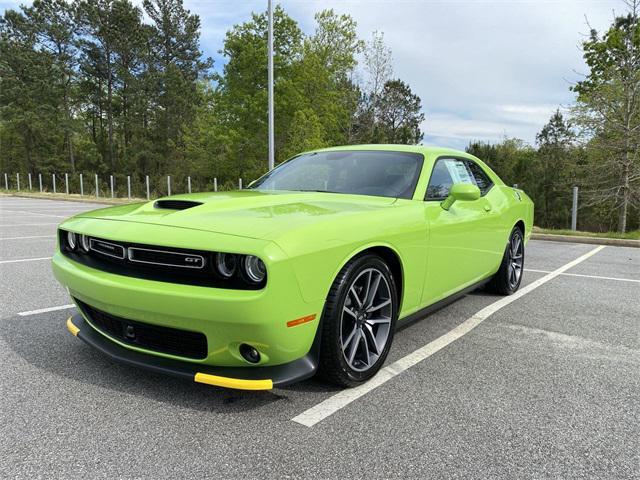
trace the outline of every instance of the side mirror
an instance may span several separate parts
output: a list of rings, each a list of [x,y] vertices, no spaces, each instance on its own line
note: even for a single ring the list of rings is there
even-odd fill
[[[455,183],[450,189],[448,197],[441,203],[441,207],[445,210],[449,210],[456,201],[473,201],[480,198],[480,190],[476,185],[465,183]]]

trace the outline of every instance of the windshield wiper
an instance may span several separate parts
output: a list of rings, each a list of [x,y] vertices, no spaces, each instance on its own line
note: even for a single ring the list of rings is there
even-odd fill
[[[345,194],[345,192],[332,191],[328,190],[312,189],[305,189],[301,190],[296,190],[294,191],[305,192],[313,192],[328,193],[341,194]]]

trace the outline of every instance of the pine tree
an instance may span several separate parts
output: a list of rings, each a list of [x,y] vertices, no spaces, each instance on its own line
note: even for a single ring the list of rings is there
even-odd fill
[[[574,174],[573,169],[572,148],[576,137],[569,122],[566,122],[558,108],[549,121],[535,137],[539,148],[538,155],[540,170],[539,180],[541,184],[542,203],[539,207],[538,224],[544,227],[562,224],[568,215],[570,204],[567,200],[567,196],[562,196],[563,192],[568,195]]]

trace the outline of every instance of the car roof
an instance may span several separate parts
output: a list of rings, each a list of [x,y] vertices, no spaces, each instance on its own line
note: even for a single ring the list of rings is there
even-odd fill
[[[409,152],[420,153],[426,156],[434,156],[447,155],[464,157],[469,158],[475,158],[474,156],[466,152],[445,147],[416,145],[390,144],[361,144],[355,145],[337,146],[314,150],[306,153],[321,152],[359,150],[384,151]]]
[[[481,165],[485,172],[489,174],[493,182],[497,184],[505,184],[498,175],[485,163],[477,157],[469,153],[459,150],[443,147],[419,145],[391,144],[362,144],[358,145],[351,145],[330,147],[311,151],[305,153],[329,152],[334,151],[379,151],[402,152],[409,152],[423,154],[426,161],[432,161],[442,156],[459,157],[470,159]]]

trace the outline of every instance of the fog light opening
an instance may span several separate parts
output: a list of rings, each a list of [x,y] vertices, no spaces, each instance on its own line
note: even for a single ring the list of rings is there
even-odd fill
[[[259,362],[261,357],[259,351],[251,345],[245,344],[241,344],[239,348],[240,353],[245,360],[249,362],[254,364]]]

